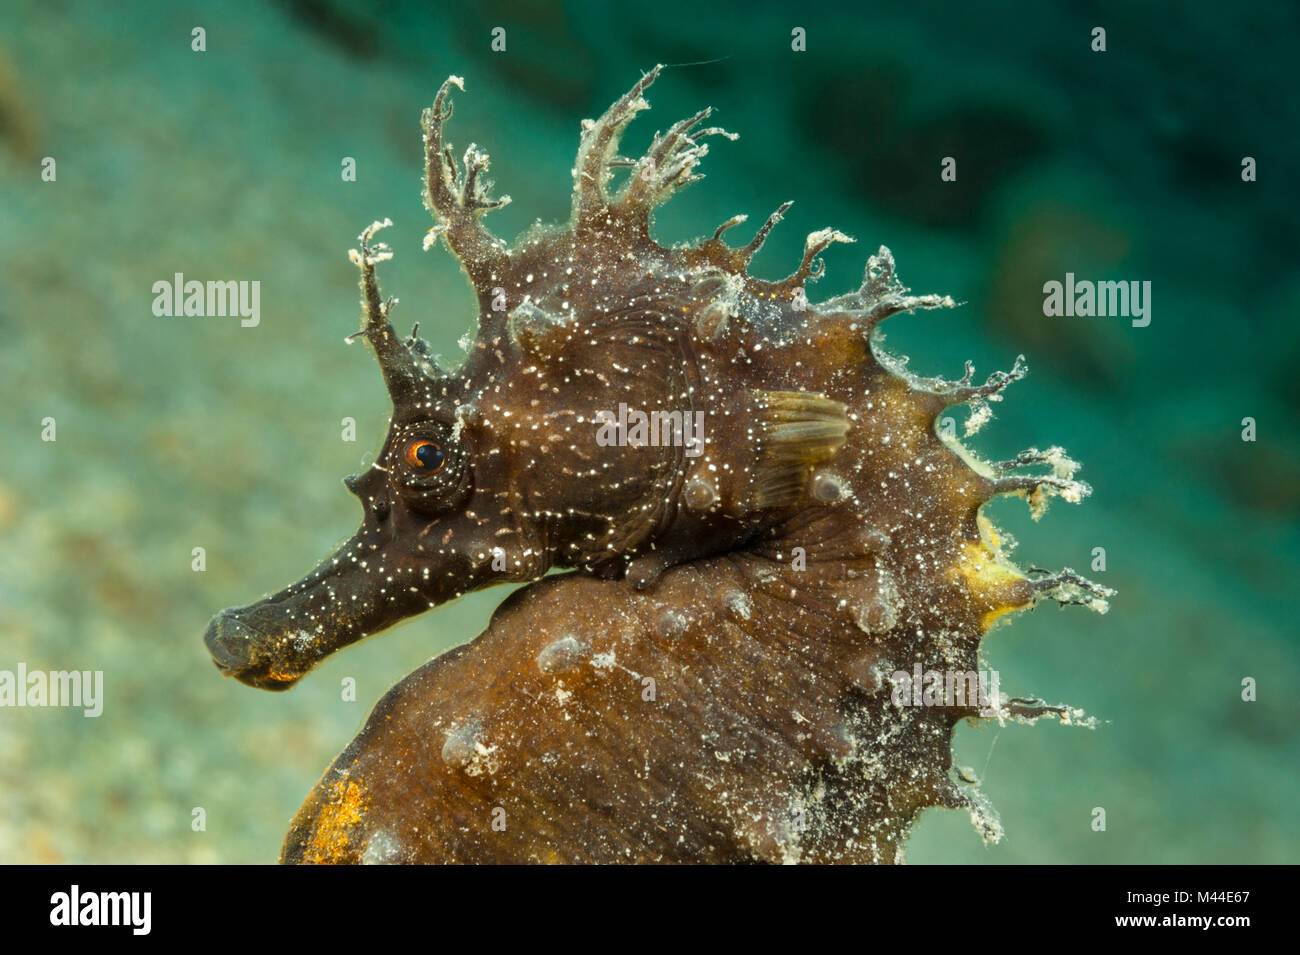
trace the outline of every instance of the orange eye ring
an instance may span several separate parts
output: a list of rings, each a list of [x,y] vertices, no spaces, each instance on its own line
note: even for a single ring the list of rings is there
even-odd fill
[[[441,445],[433,441],[424,439],[413,441],[407,445],[404,456],[407,465],[419,472],[427,474],[435,474],[442,470],[446,462],[446,454]]]

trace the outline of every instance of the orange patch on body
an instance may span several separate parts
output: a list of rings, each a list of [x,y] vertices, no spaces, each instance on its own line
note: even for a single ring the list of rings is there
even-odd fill
[[[344,861],[344,854],[352,843],[352,828],[361,822],[366,808],[365,790],[361,782],[341,779],[334,782],[330,788],[327,800],[320,810],[304,852],[304,861],[315,864],[330,864]]]

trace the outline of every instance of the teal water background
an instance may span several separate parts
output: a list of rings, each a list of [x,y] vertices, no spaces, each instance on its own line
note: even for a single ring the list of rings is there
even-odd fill
[[[814,301],[858,285],[867,254],[887,243],[911,288],[953,294],[962,308],[892,320],[887,340],[919,373],[957,376],[968,357],[981,377],[1025,354],[1031,369],[971,444],[993,460],[1059,442],[1081,461],[1095,496],[1077,508],[1059,502],[1035,525],[1019,501],[997,502],[991,515],[1019,539],[1022,564],[1088,570],[1095,546],[1107,549],[1101,581],[1119,591],[1107,616],[1045,606],[990,634],[983,649],[1004,690],[1082,707],[1102,721],[1095,731],[1051,725],[960,727],[955,748],[1001,814],[1006,839],[985,847],[962,813],[931,811],[909,841],[909,862],[1293,862],[1300,858],[1297,609],[1300,367],[1297,97],[1292,52],[1300,31],[1294,5],[1020,4],[743,5],[563,3],[104,3],[3,0],[0,28],[0,668],[103,669],[107,703],[98,720],[67,710],[0,709],[0,862],[273,862],[291,814],[385,689],[431,656],[478,633],[505,590],[481,592],[334,657],[287,695],[266,694],[218,677],[200,641],[210,614],[294,581],[354,528],[359,513],[340,483],[381,440],[388,405],[370,355],[342,342],[358,321],[355,271],[345,256],[363,225],[389,215],[395,257],[381,275],[402,331],[416,320],[436,351],[452,357],[472,318],[472,296],[445,248],[424,254],[419,114],[448,73],[466,78],[448,137],[490,151],[495,181],[515,202],[490,220],[498,235],[566,217],[579,119],[597,115],[655,62],[671,63],[627,137],[624,154],[637,155],[656,131],[708,104],[739,141],[714,143],[699,182],[662,210],[655,231],[662,242],[688,241],[742,211],[752,227],[787,198],[797,202],[754,264],[766,279],[792,271],[808,232],[833,225],[859,242],[830,249]],[[1152,323],[1043,317],[1041,284],[1065,276],[1152,281]],[[179,271],[192,278],[260,280],[262,320],[154,317],[152,284]],[[957,158],[958,181],[940,182],[941,157]],[[1090,50],[1092,27],[1107,28],[1107,52]],[[1257,159],[1258,182],[1241,181],[1243,156]],[[57,442],[40,440],[42,418],[57,419]],[[1258,702],[1241,701],[1243,678],[1258,680]],[[794,26],[807,29],[807,52],[790,50]],[[356,443],[339,440],[345,416],[358,422]],[[357,182],[339,176],[343,156],[357,159]],[[1241,441],[1242,418],[1257,420],[1258,441]],[[45,156],[57,159],[57,181],[40,181]],[[191,51],[193,27],[205,27],[207,52]],[[206,548],[207,571],[190,569],[195,546]],[[506,29],[506,51],[490,50],[495,26]],[[1107,831],[1092,831],[1093,808],[1106,809]],[[340,698],[346,677],[357,680],[356,702]]]

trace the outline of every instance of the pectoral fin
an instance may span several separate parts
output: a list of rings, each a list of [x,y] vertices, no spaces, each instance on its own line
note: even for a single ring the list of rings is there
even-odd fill
[[[844,404],[816,393],[776,391],[754,391],[753,395],[757,411],[758,458],[752,486],[754,506],[758,508],[779,508],[796,505],[806,490],[810,469],[832,458],[845,441],[849,425]]]

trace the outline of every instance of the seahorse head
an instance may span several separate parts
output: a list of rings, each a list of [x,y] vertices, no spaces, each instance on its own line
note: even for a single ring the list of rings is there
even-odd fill
[[[757,460],[754,395],[732,400],[738,383],[712,371],[701,355],[701,329],[719,339],[747,291],[736,279],[737,263],[663,249],[649,238],[649,212],[684,180],[705,150],[698,117],[661,138],[658,151],[614,197],[606,183],[619,133],[644,103],[640,95],[657,69],[583,134],[572,221],[567,228],[535,229],[510,249],[488,232],[479,217],[509,200],[488,198],[487,156],[471,145],[459,170],[443,137],[453,76],[424,116],[428,204],[439,220],[425,246],[444,236],[473,283],[478,303],[477,331],[458,370],[444,371],[415,333],[401,341],[388,319],[395,300],[381,299],[374,268],[392,254],[374,235],[389,221],[366,228],[351,256],[361,273],[364,337],[376,356],[394,409],[385,443],[368,470],[345,479],[365,511],[357,532],[301,581],[251,605],[221,611],[207,628],[206,643],[221,670],[255,686],[285,689],[331,651],[485,584],[536,579],[558,565],[612,577],[634,570],[648,582],[667,564],[725,548],[760,525],[773,505],[744,483]],[[842,419],[829,425],[830,444],[843,435]]]
[[[708,109],[667,129],[636,162],[619,159],[616,149],[625,126],[646,104],[642,94],[659,73],[656,67],[596,121],[585,122],[576,164],[572,216],[564,227],[535,227],[509,247],[486,228],[482,216],[510,199],[489,197],[488,156],[471,144],[459,165],[444,138],[456,76],[446,82],[423,118],[427,204],[437,220],[425,247],[443,240],[457,257],[475,290],[477,327],[459,368],[444,370],[416,334],[400,339],[389,319],[396,300],[382,298],[374,270],[392,254],[375,236],[387,221],[367,227],[351,257],[361,272],[362,337],[374,351],[394,409],[386,439],[370,468],[345,480],[365,512],[357,532],[302,580],[258,602],[220,612],[208,626],[205,642],[221,670],[259,688],[286,689],[330,652],[487,584],[535,580],[557,566],[649,587],[669,566],[778,538],[806,510],[817,516],[843,507],[862,554],[878,548],[888,522],[873,520],[872,492],[904,449],[888,435],[915,432],[939,449],[931,421],[944,406],[993,399],[1015,373],[978,385],[915,380],[875,352],[872,333],[882,320],[901,311],[952,305],[944,296],[909,296],[895,279],[888,249],[871,257],[860,289],[813,306],[806,285],[821,275],[820,251],[848,237],[828,228],[809,235],[801,263],[788,278],[772,283],[747,275],[748,263],[789,206],[784,204],[743,247],[723,239],[744,217],[728,220],[707,240],[670,249],[650,237],[654,208],[695,179],[709,137],[732,134],[703,125]],[[1068,473],[1013,486],[945,451],[941,470],[954,476],[927,506],[952,515],[955,554],[972,535],[976,510],[996,492],[1083,494]],[[1008,573],[988,607],[1024,605],[1035,593],[1024,578]]]

